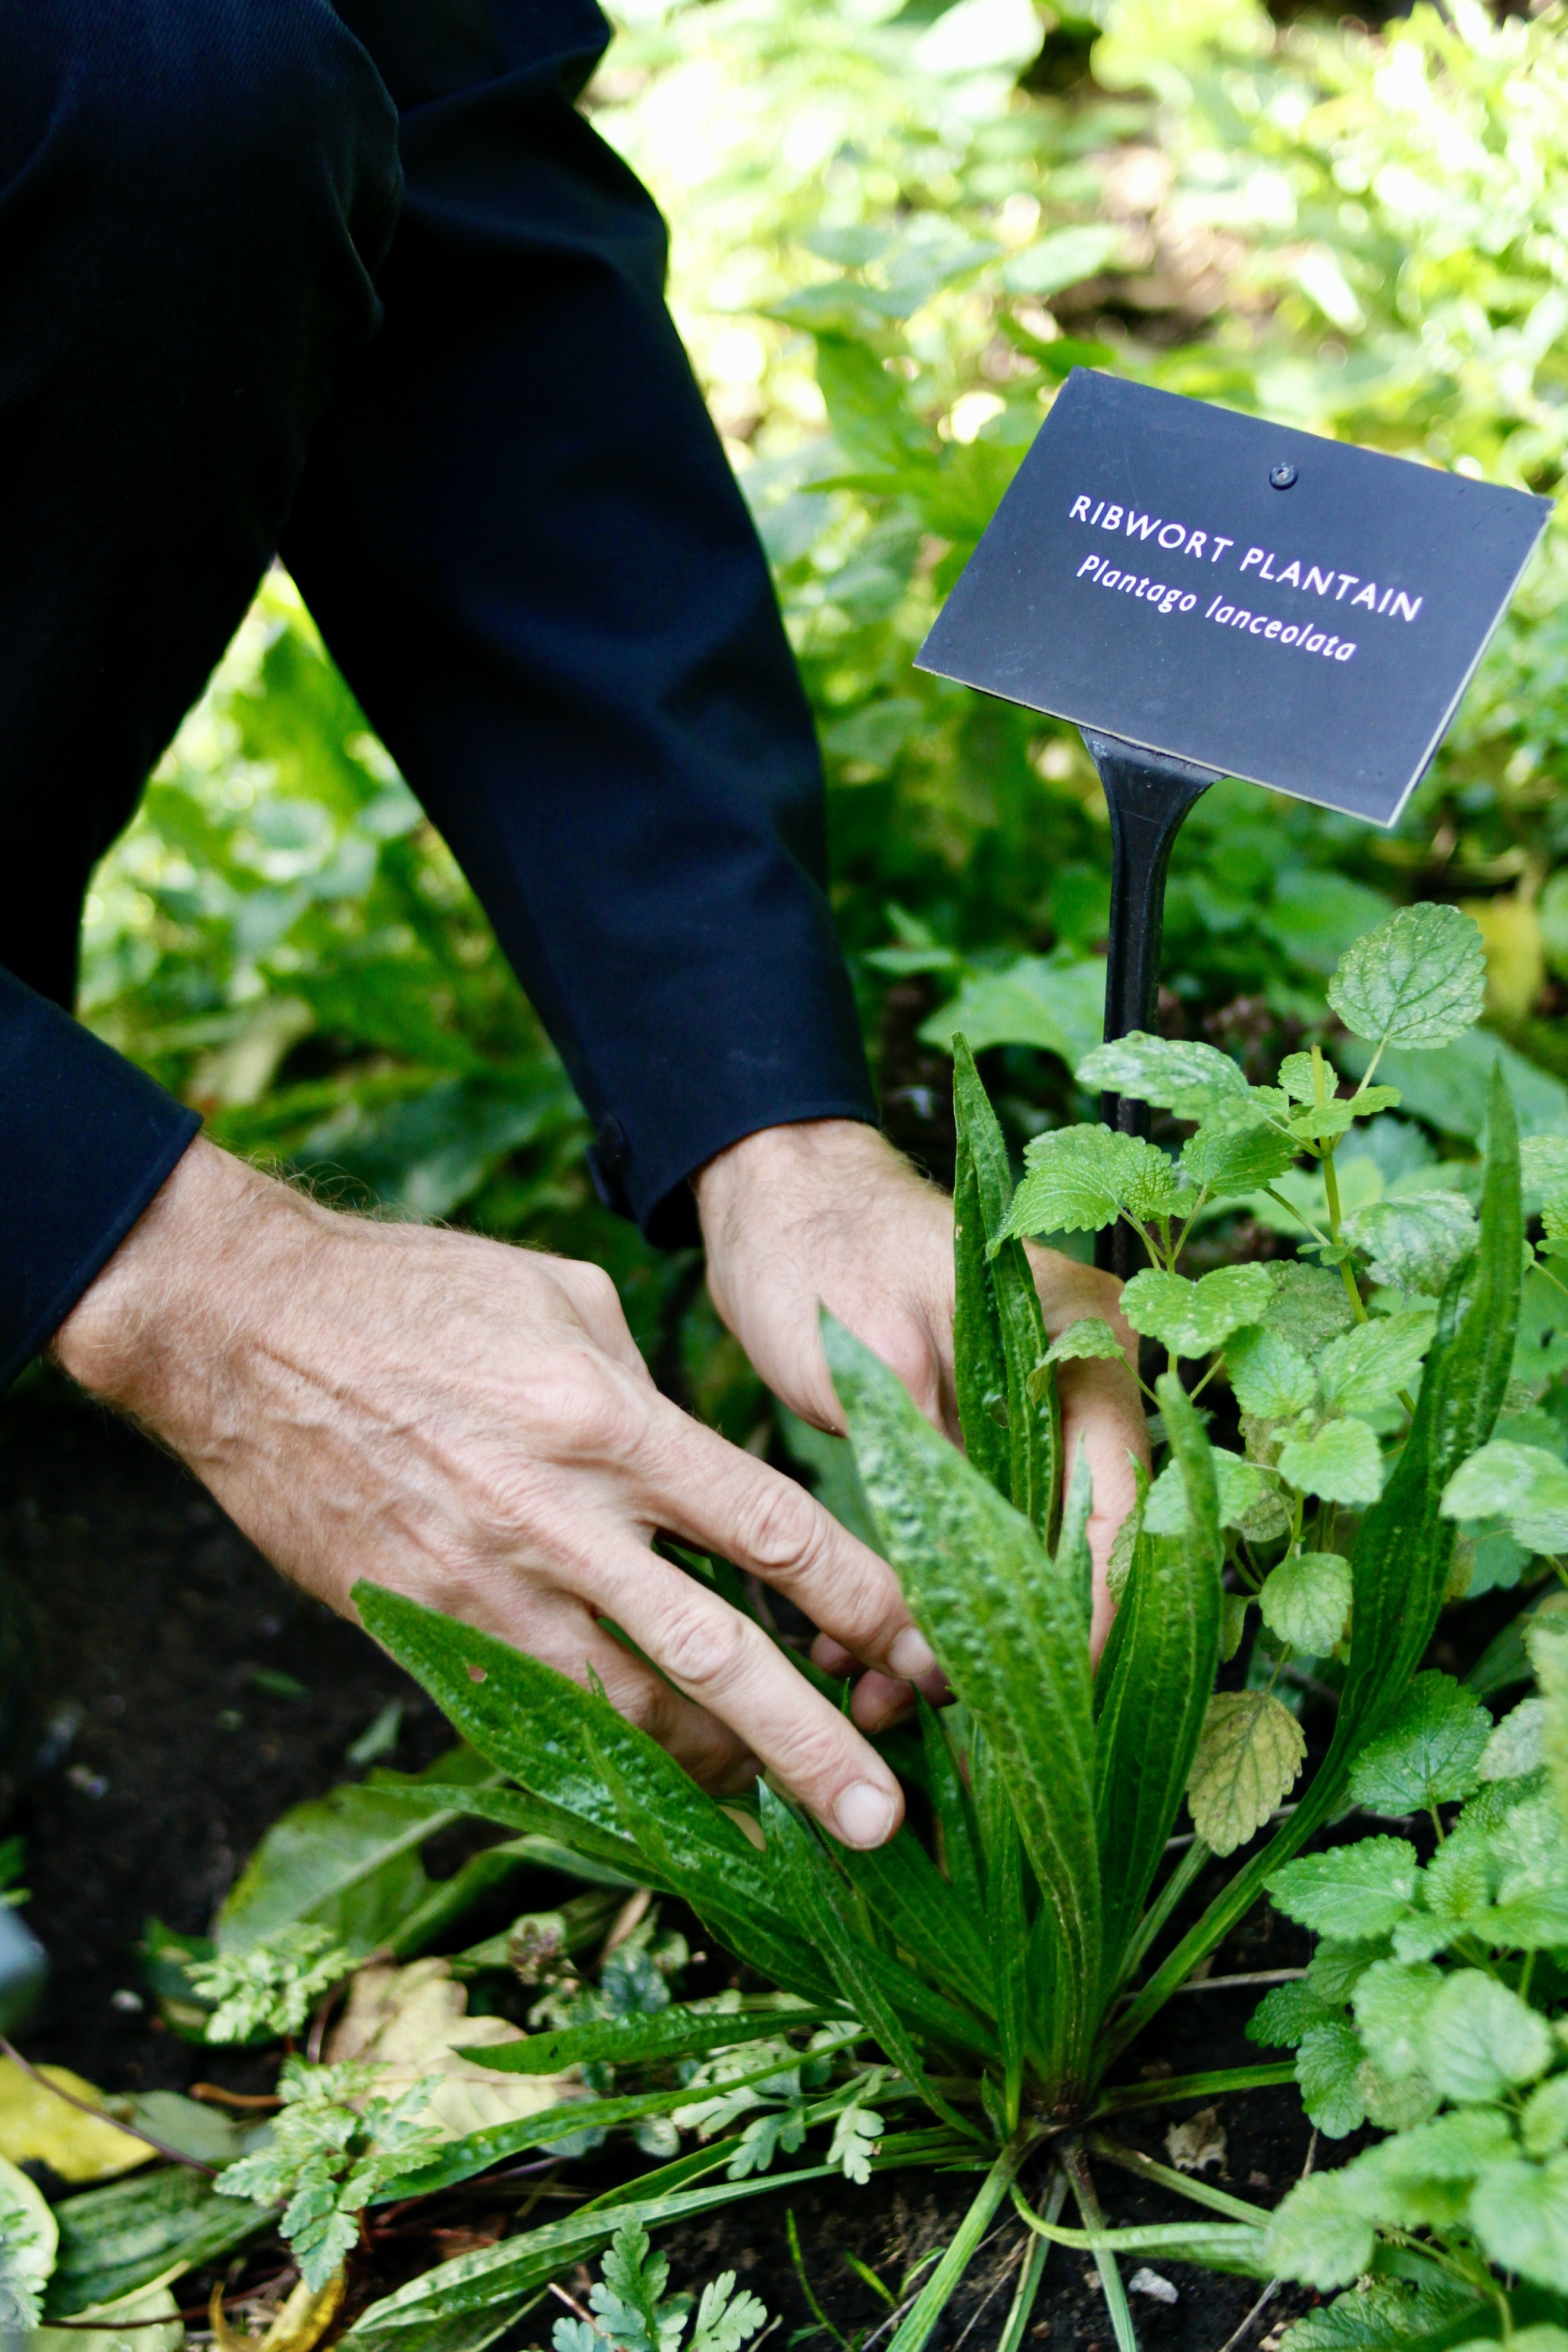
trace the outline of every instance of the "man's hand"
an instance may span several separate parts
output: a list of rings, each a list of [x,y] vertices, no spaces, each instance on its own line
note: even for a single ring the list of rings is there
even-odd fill
[[[83,1386],[134,1415],[183,1457],[275,1566],[347,1616],[353,1582],[367,1577],[492,1632],[582,1681],[596,1673],[613,1701],[711,1788],[738,1788],[764,1763],[848,1846],[874,1847],[896,1828],[903,1806],[896,1777],[832,1705],[810,1688],[760,1629],[649,1549],[658,1528],[758,1573],[885,1683],[932,1670],[889,1569],[791,1482],[695,1423],[657,1393],[602,1271],[472,1237],[331,1213],[198,1139],[56,1336],[58,1360]],[[777,1293],[788,1322],[815,1343],[816,1276],[805,1271]],[[793,1381],[784,1392],[832,1412],[831,1391]],[[597,1622],[609,1619],[669,1677],[664,1682]],[[773,1364],[752,1312],[743,1328],[765,1371]],[[874,1346],[884,1326],[869,1314],[859,1324]],[[826,1290],[847,1311],[843,1286],[828,1276]]]
[[[817,1307],[821,1301],[897,1372],[926,1416],[958,1439],[952,1334],[954,1296],[952,1203],[870,1128],[835,1119],[776,1128],[749,1137],[710,1161],[694,1181],[715,1307],[770,1388],[805,1420],[838,1433],[844,1426],[820,1339]],[[1065,1461],[1073,1462],[1082,1443],[1094,1485],[1089,1538],[1095,1564],[1094,1644],[1097,1655],[1113,1615],[1104,1580],[1111,1540],[1135,1494],[1130,1456],[1149,1462],[1145,1421],[1131,1371],[1102,1359],[1062,1365],[1059,1383]],[[1088,1315],[1109,1320],[1135,1364],[1137,1340],[1121,1317],[1115,1279],[1057,1253],[1030,1248],[1048,1335]],[[909,1692],[872,1672],[856,1688],[855,1719],[876,1729],[908,1705]],[[848,1661],[829,1630],[815,1654],[831,1671],[843,1671]]]

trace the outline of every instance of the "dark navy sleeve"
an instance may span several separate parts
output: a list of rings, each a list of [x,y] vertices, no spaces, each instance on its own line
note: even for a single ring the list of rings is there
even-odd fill
[[[464,70],[383,49],[402,112],[403,213],[379,286],[385,322],[344,368],[312,445],[283,551],[352,686],[464,868],[595,1122],[600,1188],[659,1241],[692,1237],[689,1175],[724,1146],[765,1126],[820,1117],[876,1118],[850,982],[826,902],[824,794],[815,732],[755,532],[664,303],[665,228],[647,194],[572,103],[606,34],[588,0],[485,0],[489,52]],[[361,0],[344,10],[375,51],[385,8]]]
[[[7,1238],[0,1252],[0,1390],[43,1348],[150,1203],[200,1128],[200,1118],[56,1005],[0,970],[0,1231]]]

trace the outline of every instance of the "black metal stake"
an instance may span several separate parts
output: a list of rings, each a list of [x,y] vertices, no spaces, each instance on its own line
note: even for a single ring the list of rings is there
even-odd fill
[[[1112,865],[1108,967],[1103,1036],[1108,1043],[1134,1030],[1153,1030],[1156,1024],[1165,884],[1173,845],[1189,809],[1217,777],[1217,772],[1142,748],[1121,738],[1080,730],[1107,795],[1111,830]],[[1099,1235],[1096,1261],[1125,1279],[1137,1266],[1136,1236],[1123,1222]],[[1102,1099],[1104,1123],[1128,1134],[1147,1131],[1147,1106],[1110,1094]]]

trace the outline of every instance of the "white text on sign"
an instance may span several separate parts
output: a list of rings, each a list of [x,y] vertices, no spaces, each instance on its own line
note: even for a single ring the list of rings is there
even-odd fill
[[[1228,557],[1239,572],[1255,572],[1258,579],[1277,587],[1358,608],[1407,623],[1416,621],[1426,599],[1352,573],[1295,557],[1280,565],[1277,551],[1251,546]],[[1215,565],[1238,548],[1236,539],[1110,501],[1079,494],[1072,502],[1068,520],[1141,542],[1152,542],[1168,554]],[[1096,558],[1097,570],[1108,560]],[[1089,568],[1087,558],[1079,576]]]

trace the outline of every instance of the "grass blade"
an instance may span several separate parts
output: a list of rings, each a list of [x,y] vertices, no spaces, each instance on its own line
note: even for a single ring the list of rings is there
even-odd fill
[[[1021,2352],[1033,2315],[1049,2253],[1049,2241],[1037,2234],[1030,2239],[1011,2307],[995,2352]],[[1059,2169],[1053,2176],[1047,2200],[1046,2219],[1055,2224],[1066,2198],[1067,2183]]]
[[[1246,2276],[1267,2279],[1272,2276],[1264,2231],[1237,2224],[1210,2226],[1196,2222],[1143,2225],[1093,2233],[1052,2223],[1032,2210],[1015,2186],[1012,2190],[1014,2205],[1032,2231],[1052,2242],[1091,2252],[1153,2252]]]

